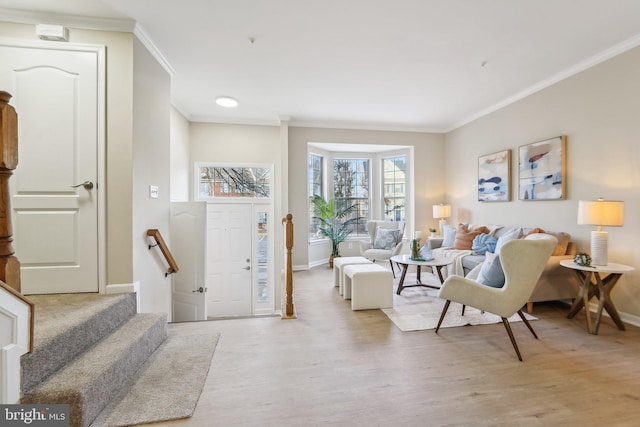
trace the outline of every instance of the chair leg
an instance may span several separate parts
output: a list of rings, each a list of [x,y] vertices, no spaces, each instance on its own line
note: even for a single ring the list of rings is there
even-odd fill
[[[390,259],[389,263],[390,262],[391,269],[394,280],[395,278],[395,272],[393,264],[393,263]]]
[[[521,318],[528,328],[532,334],[537,340],[538,338],[538,337],[531,325],[524,315],[521,310],[518,310],[518,313]]]
[[[515,339],[509,323],[508,319],[504,317],[502,317],[502,321],[509,336],[512,344],[516,353],[520,362],[523,360],[520,353]]]
[[[438,333],[439,329],[447,311],[449,307],[451,301],[450,300],[446,300],[445,304],[442,311],[439,321],[435,330],[435,333]]]

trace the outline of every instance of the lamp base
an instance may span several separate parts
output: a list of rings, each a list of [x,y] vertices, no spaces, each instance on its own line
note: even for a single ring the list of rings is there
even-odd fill
[[[591,231],[591,265],[604,266],[608,265],[608,232],[604,231]]]

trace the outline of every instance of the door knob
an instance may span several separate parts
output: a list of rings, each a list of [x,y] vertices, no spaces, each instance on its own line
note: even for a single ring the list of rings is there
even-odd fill
[[[93,182],[89,181],[86,181],[82,183],[70,187],[73,188],[77,188],[81,186],[86,190],[90,190],[93,189],[94,185]]]
[[[207,290],[205,288],[201,287],[200,287],[197,289],[192,291],[193,293],[198,292],[203,293]]]
[[[252,268],[249,266],[247,266],[242,269],[249,270]]]

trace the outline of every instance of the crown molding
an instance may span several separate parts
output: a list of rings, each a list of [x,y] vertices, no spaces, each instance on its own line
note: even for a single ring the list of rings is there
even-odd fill
[[[133,33],[152,55],[160,64],[170,76],[174,76],[176,74],[175,70],[167,59],[164,55],[147,34],[143,27],[138,23],[136,23]]]
[[[0,21],[28,24],[36,24],[45,23],[58,24],[70,27],[81,29],[124,32],[133,32],[135,25],[135,21],[127,19],[101,18],[93,17],[70,15],[59,14],[47,12],[37,12],[0,8]]]
[[[590,57],[526,89],[507,98],[502,101],[476,113],[456,123],[444,132],[447,133],[516,102],[553,85],[601,63],[636,47],[640,45],[640,34],[635,36]]]

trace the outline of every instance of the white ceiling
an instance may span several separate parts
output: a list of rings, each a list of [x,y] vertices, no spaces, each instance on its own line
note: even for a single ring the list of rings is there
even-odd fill
[[[152,49],[172,73],[171,101],[189,120],[262,124],[275,124],[288,119],[292,125],[430,131],[448,131],[628,49],[640,45],[640,0],[629,0],[211,0],[0,0],[0,20],[59,23],[90,28],[134,28],[137,35]],[[240,107],[227,110],[214,104],[214,97],[224,94],[239,99]]]

